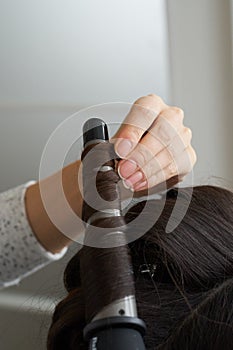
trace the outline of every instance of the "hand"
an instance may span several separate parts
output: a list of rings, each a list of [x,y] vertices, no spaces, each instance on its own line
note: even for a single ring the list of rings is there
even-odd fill
[[[119,157],[123,159],[118,163],[118,170],[119,174],[123,180],[125,187],[135,191],[139,191],[159,185],[165,181],[169,183],[169,180],[176,179],[175,182],[179,182],[185,175],[191,171],[196,161],[196,154],[191,145],[192,132],[189,128],[185,127],[183,123],[184,113],[182,109],[166,105],[164,101],[157,95],[152,94],[145,97],[139,98],[133,105],[120,128],[114,136],[115,142],[115,150]],[[174,181],[170,181],[174,186]]]
[[[141,190],[155,186],[163,182],[175,178],[177,182],[191,170],[196,160],[196,156],[195,152],[191,146],[191,130],[183,126],[183,111],[176,107],[171,107],[166,105],[161,98],[155,95],[150,95],[136,100],[124,122],[114,137],[118,139],[115,142],[115,149],[123,160],[120,160],[118,170],[121,177],[125,179],[125,185],[140,193]],[[28,218],[36,237],[47,250],[53,253],[59,252],[62,248],[70,244],[71,240],[52,223],[44,206],[40,192],[40,183],[45,188],[48,196],[55,211],[62,217],[64,214],[63,206],[57,197],[57,183],[60,178],[59,172],[27,188],[25,196],[25,205]],[[80,189],[77,185],[77,178],[81,162],[79,160],[62,169],[62,178],[64,193],[73,211],[80,217],[82,209],[82,197]],[[77,236],[83,229],[83,227],[76,227]],[[120,143],[124,138],[124,144]]]

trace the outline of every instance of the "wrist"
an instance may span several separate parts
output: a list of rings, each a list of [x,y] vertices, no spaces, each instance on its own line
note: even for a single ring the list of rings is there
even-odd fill
[[[38,182],[27,188],[25,195],[25,207],[29,223],[37,239],[46,250],[54,254],[59,253],[62,249],[70,244],[72,240],[59,230],[55,224],[51,220],[43,204],[43,203],[40,191],[40,183],[43,181],[43,190],[45,190],[47,196],[54,207],[58,215],[63,215],[63,206],[56,194],[57,192],[57,184],[60,178],[60,172],[58,172],[40,182]],[[80,165],[80,161],[77,161],[62,169],[62,184],[64,193],[67,201],[76,215],[81,216],[82,206],[82,197],[78,185],[78,173]]]

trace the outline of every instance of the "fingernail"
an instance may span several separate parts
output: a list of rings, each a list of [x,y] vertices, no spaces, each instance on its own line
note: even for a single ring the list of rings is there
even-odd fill
[[[133,146],[130,140],[126,139],[122,140],[116,145],[115,151],[120,158],[124,158],[129,154],[133,147]]]
[[[125,180],[124,181],[125,184],[130,188],[134,187],[134,185],[140,181],[141,179],[142,181],[143,175],[141,171],[138,171],[131,176]]]
[[[131,187],[126,183],[126,180],[122,180],[122,182],[125,188],[129,190],[130,189],[131,191]]]
[[[147,186],[147,181],[144,181],[140,183],[135,186],[134,187],[135,192],[136,191],[141,189]]]
[[[125,179],[132,175],[136,171],[137,167],[137,165],[134,161],[128,160],[126,161],[125,161],[121,164],[120,164],[118,168],[118,172],[119,176],[123,179]]]

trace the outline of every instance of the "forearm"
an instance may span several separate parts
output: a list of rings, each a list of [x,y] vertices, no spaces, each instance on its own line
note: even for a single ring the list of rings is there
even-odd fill
[[[25,202],[26,210],[29,222],[36,237],[45,249],[53,253],[57,253],[63,248],[71,243],[73,241],[59,230],[51,220],[43,204],[40,191],[40,183],[38,181],[37,183],[29,187],[28,188],[25,195]],[[78,184],[78,173],[80,165],[80,161],[77,161],[62,169],[62,185],[65,196],[72,210],[81,218],[82,204],[82,198]],[[52,201],[57,198],[56,194],[57,190],[58,181],[60,181],[60,172],[59,172],[43,180],[43,190],[46,189],[46,194],[50,197]],[[59,201],[55,203],[57,208],[58,215],[62,214],[62,205]]]

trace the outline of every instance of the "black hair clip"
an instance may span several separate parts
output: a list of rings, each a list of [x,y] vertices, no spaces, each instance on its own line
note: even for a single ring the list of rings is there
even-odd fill
[[[176,199],[178,195],[178,190],[175,188],[170,189],[169,192],[168,190],[166,194],[167,198]]]
[[[149,274],[151,278],[153,278],[156,270],[157,269],[157,265],[153,264],[143,264],[139,266],[139,272],[142,274]]]

